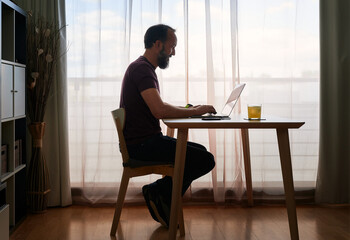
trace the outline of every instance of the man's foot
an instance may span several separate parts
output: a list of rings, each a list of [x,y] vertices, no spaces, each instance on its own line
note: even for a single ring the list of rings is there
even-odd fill
[[[152,197],[150,193],[150,192],[149,188],[150,189],[149,185],[144,185],[142,188],[142,192],[147,205],[149,211],[152,217],[155,221],[159,222],[159,221],[150,204],[150,198]]]
[[[144,185],[142,189],[144,197],[150,213],[151,213],[152,217],[155,221],[160,222],[163,226],[168,227],[169,223],[170,211],[170,207],[167,206],[163,199],[163,198],[155,188],[151,186],[152,184],[148,185]]]
[[[170,219],[170,210],[171,206],[167,204],[164,198],[163,199],[163,195],[158,195],[158,203],[157,207],[161,209],[160,214],[161,212],[161,218],[164,219],[164,223],[162,223],[164,226],[168,228]]]

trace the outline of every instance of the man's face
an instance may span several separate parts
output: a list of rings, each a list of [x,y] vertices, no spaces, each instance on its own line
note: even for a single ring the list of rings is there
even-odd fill
[[[168,67],[169,63],[169,58],[174,55],[175,55],[175,48],[177,43],[177,39],[175,33],[172,31],[168,30],[168,34],[167,39],[163,44],[163,46],[161,50],[158,55],[158,66],[162,69],[164,69]]]

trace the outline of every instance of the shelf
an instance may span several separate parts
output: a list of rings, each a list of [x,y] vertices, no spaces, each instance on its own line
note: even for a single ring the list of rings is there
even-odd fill
[[[1,119],[1,123],[4,123],[12,121],[21,119],[26,118],[26,115],[22,115],[18,116],[9,118]]]
[[[26,67],[26,64],[15,62],[1,59],[1,63],[15,66],[22,67]]]
[[[26,17],[18,12],[15,12],[15,61],[16,63],[25,64],[26,62]]]
[[[26,80],[26,20],[27,16],[26,12],[9,0],[0,0],[0,59],[0,84],[1,88],[0,97],[0,116],[1,120],[0,125],[0,146],[7,145],[2,150],[0,162],[0,182],[0,186],[7,186],[0,191],[0,240],[9,239],[9,230],[16,228],[21,221],[26,216],[27,208],[25,187],[26,189],[26,152],[27,126],[25,109],[26,103],[26,96],[25,92]]]
[[[5,174],[1,175],[1,182],[4,182],[10,178],[14,176],[15,172],[6,172],[8,173],[3,173]]]
[[[18,6],[14,3],[13,4],[12,0],[0,0],[0,2],[1,2],[11,8],[17,12],[22,14],[23,16],[27,16],[27,15],[26,11],[25,11]]]
[[[6,61],[13,62],[21,64],[25,64],[26,60],[26,13],[16,5],[9,1],[2,1],[1,27],[2,45],[2,55],[1,59]]]
[[[15,53],[14,45],[15,35],[14,29],[15,21],[14,10],[4,3],[2,3],[2,14],[1,18],[2,26],[1,32],[2,40],[2,58],[3,60],[14,61],[15,57],[14,53]]]
[[[26,167],[26,164],[22,164],[17,167],[15,169],[14,173],[16,174],[17,173]]]
[[[6,181],[10,178],[14,176],[15,174],[19,172],[26,167],[26,164],[22,164],[20,165],[17,167],[16,167],[14,171],[5,173],[1,175],[1,183]]]

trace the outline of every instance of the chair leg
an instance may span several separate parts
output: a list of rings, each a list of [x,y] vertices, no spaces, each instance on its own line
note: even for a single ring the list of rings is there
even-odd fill
[[[185,232],[184,219],[183,213],[182,202],[182,197],[179,203],[179,225],[180,235],[181,237],[185,236]]]
[[[115,209],[114,216],[110,233],[111,236],[115,236],[118,226],[120,218],[123,205],[129,181],[129,174],[127,170],[125,169],[124,169],[121,182],[116,205]]]

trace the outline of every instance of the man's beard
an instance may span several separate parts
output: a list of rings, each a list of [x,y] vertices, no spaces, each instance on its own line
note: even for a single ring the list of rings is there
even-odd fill
[[[164,69],[168,67],[169,63],[169,55],[166,54],[164,50],[164,45],[162,49],[158,55],[158,66],[162,69]]]

